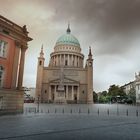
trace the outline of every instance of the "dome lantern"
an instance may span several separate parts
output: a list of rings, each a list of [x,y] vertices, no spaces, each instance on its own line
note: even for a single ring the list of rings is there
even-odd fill
[[[70,34],[71,30],[70,29],[70,24],[68,24],[67,33],[68,34]]]

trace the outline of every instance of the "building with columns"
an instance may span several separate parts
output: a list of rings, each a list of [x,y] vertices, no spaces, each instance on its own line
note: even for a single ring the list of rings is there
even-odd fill
[[[136,103],[139,104],[140,104],[140,71],[139,73],[135,73],[135,83],[136,97]]]
[[[93,103],[93,61],[92,57],[91,48],[89,48],[89,52],[85,67],[84,66],[84,56],[81,52],[81,49],[80,44],[76,37],[71,34],[71,31],[69,25],[68,28],[65,34],[59,37],[54,47],[54,51],[50,54],[50,59],[48,67],[44,66],[45,57],[44,59],[44,57],[43,46],[41,49],[40,55],[38,58],[37,74],[36,85],[36,101],[40,100],[41,102],[46,103]]]
[[[0,109],[2,110],[6,110],[6,112],[22,112],[23,108],[24,91],[22,90],[22,86],[24,67],[25,53],[28,47],[27,44],[27,42],[32,40],[33,39],[28,36],[28,32],[25,25],[22,27],[16,24],[11,21],[0,15]]]

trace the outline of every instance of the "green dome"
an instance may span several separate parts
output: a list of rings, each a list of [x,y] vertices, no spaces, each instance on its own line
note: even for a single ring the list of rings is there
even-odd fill
[[[69,28],[69,26],[66,33],[67,34],[65,34],[58,38],[57,43],[56,41],[56,45],[71,45],[80,47],[80,44],[76,37],[71,34],[70,32],[71,32]]]

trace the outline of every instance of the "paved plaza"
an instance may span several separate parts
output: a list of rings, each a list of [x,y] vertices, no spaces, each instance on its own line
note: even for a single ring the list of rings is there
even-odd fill
[[[140,115],[136,116],[136,110],[140,111],[138,107],[134,106],[122,105],[51,105],[45,104],[40,106],[40,113],[29,112],[25,112],[21,115],[17,115],[1,116],[0,119],[0,139],[7,140],[80,140],[91,140],[89,139],[98,140],[140,140]],[[30,108],[38,106],[33,104],[25,104],[25,108]],[[119,114],[115,114],[117,109],[119,110]],[[101,110],[98,115],[98,109]],[[80,107],[80,112],[78,111]],[[108,111],[106,111],[109,110],[109,114]],[[49,108],[49,113],[48,111]],[[127,111],[124,110],[129,110]]]

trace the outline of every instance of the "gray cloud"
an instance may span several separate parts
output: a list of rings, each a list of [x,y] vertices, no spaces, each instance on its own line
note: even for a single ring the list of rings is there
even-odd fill
[[[136,0],[79,0],[81,1],[75,0],[59,0],[61,1],[54,0],[50,0],[52,1],[48,1],[49,6],[55,11],[55,13],[52,19],[52,21],[59,23],[63,23],[69,20],[74,24],[77,29],[74,29],[78,32],[82,32],[86,33],[78,36],[88,36],[89,40],[93,39],[93,42],[105,42],[104,47],[99,53],[110,53],[108,54],[115,53],[123,53],[130,49],[131,47],[131,43],[133,42],[135,35],[135,31],[139,30],[140,28],[140,1]],[[46,1],[43,3],[47,3]]]
[[[26,81],[30,80],[28,75],[35,73],[32,79],[35,79],[36,73],[36,63],[41,44],[44,42],[47,44],[46,47],[47,52],[45,55],[47,56],[46,61],[49,62],[49,54],[53,49],[56,40],[59,36],[64,33],[66,27],[69,20],[71,24],[72,33],[79,39],[84,55],[87,56],[88,51],[88,47],[90,44],[93,48],[94,55],[94,86],[96,91],[103,90],[108,88],[110,84],[118,83],[126,83],[133,79],[133,75],[135,71],[139,71],[140,67],[139,62],[140,42],[139,38],[140,34],[140,0],[29,0],[20,1],[18,0],[5,0],[1,2],[0,9],[1,14],[5,16],[18,24],[22,26],[26,23],[30,33],[30,35],[35,39],[29,44],[30,46],[27,55],[25,69],[25,83],[28,85]],[[35,63],[34,64],[34,72],[28,68],[31,62]]]

